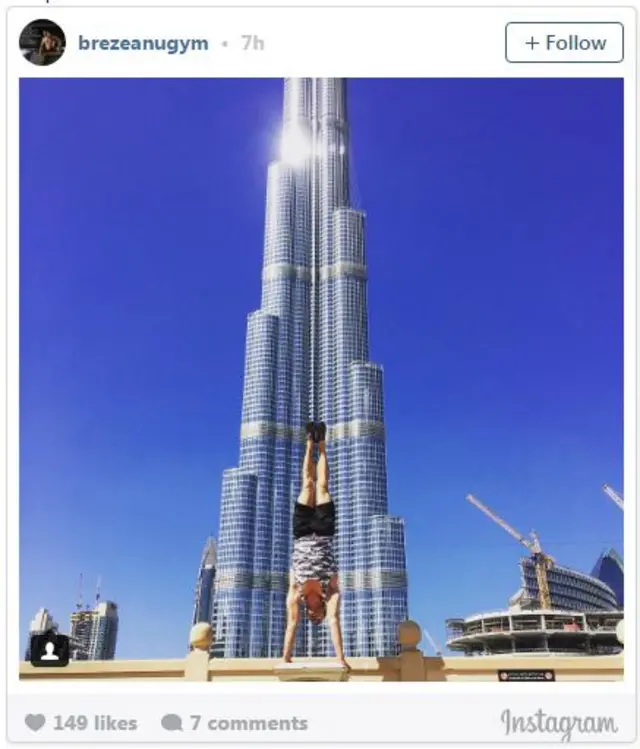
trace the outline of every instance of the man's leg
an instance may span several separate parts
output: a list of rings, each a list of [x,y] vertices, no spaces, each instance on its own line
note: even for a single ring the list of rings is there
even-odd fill
[[[307,436],[306,449],[303,464],[301,492],[298,499],[298,503],[312,507],[315,503],[316,468],[313,455],[314,443],[312,429],[311,433],[308,427]]]
[[[316,505],[326,504],[332,501],[329,491],[329,469],[326,451],[326,428],[323,422],[318,426],[318,444],[319,456],[317,466]]]

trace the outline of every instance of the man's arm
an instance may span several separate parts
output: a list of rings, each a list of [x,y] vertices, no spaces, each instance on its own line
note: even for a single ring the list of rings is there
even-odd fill
[[[283,657],[285,662],[290,662],[291,660],[300,613],[300,607],[299,594],[296,586],[292,583],[290,586],[287,598],[287,625],[284,644]]]
[[[331,637],[336,656],[344,666],[349,667],[346,661],[344,653],[340,619],[340,594],[337,579],[331,581],[331,592],[328,597],[327,602],[327,618],[330,630]]]

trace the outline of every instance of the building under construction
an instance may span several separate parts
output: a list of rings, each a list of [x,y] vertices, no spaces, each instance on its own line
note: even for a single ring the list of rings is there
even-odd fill
[[[485,655],[515,653],[527,653],[608,654],[621,652],[615,629],[624,616],[614,589],[597,577],[557,565],[555,560],[543,551],[537,534],[531,533],[528,539],[514,529],[473,495],[468,495],[466,499],[480,510],[530,551],[531,556],[520,560],[521,589],[510,599],[508,610],[447,620],[447,645],[450,650],[461,651],[468,655]]]
[[[70,627],[70,652],[71,660],[111,660],[115,657],[119,620],[117,604],[111,601],[100,601],[100,582],[98,582],[95,598],[95,604],[92,608],[82,604],[82,577],[81,575],[80,590],[76,610],[71,616]]]
[[[450,619],[446,621],[447,635],[447,646],[450,650],[463,652],[467,656],[516,654],[521,655],[561,654],[572,655],[605,655],[620,653],[623,647],[618,640],[616,628],[623,617],[622,611],[596,612],[582,612],[555,610],[550,611],[537,609],[528,611],[510,610],[475,615],[464,619]]]

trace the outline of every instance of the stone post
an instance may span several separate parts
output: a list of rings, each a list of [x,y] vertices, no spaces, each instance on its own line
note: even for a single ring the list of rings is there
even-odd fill
[[[187,655],[185,662],[184,679],[188,681],[209,681],[209,669],[210,651],[213,639],[211,625],[205,622],[194,624],[191,630],[190,637],[191,652]]]
[[[425,681],[425,669],[423,655],[422,651],[417,647],[421,639],[422,635],[420,626],[415,621],[407,620],[399,624],[398,629],[398,637],[401,649],[399,658],[400,662],[400,680],[412,682]]]

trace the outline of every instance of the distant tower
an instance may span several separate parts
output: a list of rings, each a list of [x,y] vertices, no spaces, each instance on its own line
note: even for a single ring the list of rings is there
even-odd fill
[[[353,207],[350,196],[349,124],[346,80],[338,78],[286,78],[284,85],[282,155],[268,169],[261,307],[248,316],[239,465],[223,472],[215,597],[214,650],[222,643],[226,658],[281,657],[287,620],[286,603],[289,581],[293,507],[300,489],[307,420],[327,423],[327,453],[331,471],[330,489],[337,511],[336,555],[340,577],[344,649],[348,656],[378,657],[397,655],[397,627],[408,615],[404,520],[388,514],[386,447],[382,367],[370,361],[364,214]],[[327,625],[317,626],[305,619],[299,628],[294,655],[301,657],[334,655]]]
[[[26,651],[25,656],[25,660],[29,662],[31,653],[30,648],[31,639],[34,635],[41,634],[50,631],[58,631],[58,624],[54,620],[49,611],[45,608],[40,608],[36,614],[30,624]]]
[[[119,623],[118,609],[116,603],[109,601],[100,601],[96,606],[93,612],[94,615],[89,654],[89,660],[113,660],[115,656]]]
[[[193,613],[192,620],[192,626],[198,623],[203,622],[212,623],[213,607],[214,587],[216,563],[216,541],[213,537],[209,537],[206,542],[203,552],[199,569],[196,587]]]
[[[619,609],[624,610],[624,570],[623,561],[619,554],[613,549],[609,549],[601,554],[592,570],[591,575],[608,585],[615,593]]]
[[[113,660],[115,655],[119,621],[117,604],[110,601],[100,601],[100,578],[98,578],[95,597],[95,605],[92,610],[88,607],[82,608],[82,575],[80,581],[80,591],[75,611],[71,616],[70,640],[72,660]]]

